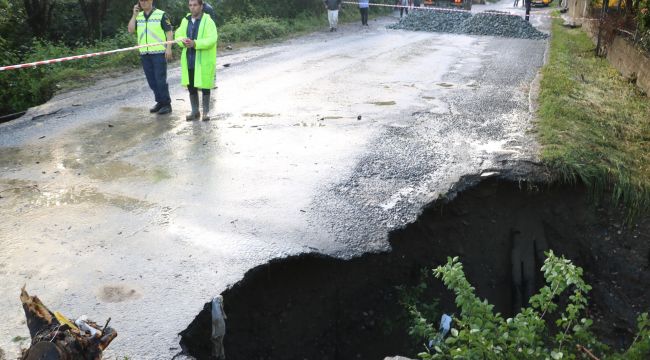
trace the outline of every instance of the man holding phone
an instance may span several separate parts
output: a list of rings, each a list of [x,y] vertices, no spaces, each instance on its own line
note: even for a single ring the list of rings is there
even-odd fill
[[[167,114],[172,111],[171,102],[167,81],[167,61],[172,59],[172,43],[164,45],[156,45],[140,48],[140,55],[141,61],[146,77],[148,84],[154,93],[156,104],[150,109],[150,113]],[[134,6],[133,10],[133,14],[128,24],[128,31],[131,33],[136,32],[138,40],[138,45],[155,44],[173,40],[173,35],[171,22],[168,15],[163,11],[153,6],[153,0],[139,0],[139,3]]]
[[[191,121],[201,118],[204,122],[210,120],[210,91],[213,87],[215,80],[216,61],[218,33],[215,23],[210,16],[204,16],[203,7],[203,0],[189,0],[188,5],[190,12],[182,21],[175,33],[175,38],[178,44],[183,48],[181,58],[181,84],[188,88],[192,113],[186,116],[186,120]],[[199,109],[198,88],[202,93],[202,105],[203,113],[202,118]]]

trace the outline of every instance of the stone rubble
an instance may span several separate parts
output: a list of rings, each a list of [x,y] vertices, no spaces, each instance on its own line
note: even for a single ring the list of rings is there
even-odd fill
[[[510,15],[506,13],[493,11],[478,13],[474,15],[468,12],[449,11],[441,10],[420,10],[411,12],[408,16],[401,19],[398,23],[388,26],[391,29],[400,29],[416,31],[443,32],[447,33],[495,36],[530,39],[546,39],[548,35],[539,31],[521,17]]]

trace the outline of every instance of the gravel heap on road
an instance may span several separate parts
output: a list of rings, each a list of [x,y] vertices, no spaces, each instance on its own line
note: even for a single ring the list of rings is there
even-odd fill
[[[401,19],[398,23],[388,26],[387,28],[419,31],[442,32],[460,34],[466,34],[496,36],[529,39],[544,39],[549,36],[539,31],[521,17],[517,16],[507,15],[507,13],[491,12],[484,12],[473,15],[467,12],[434,11],[428,10],[421,10],[409,13],[409,15]]]
[[[507,37],[530,39],[544,39],[549,36],[539,31],[526,21],[522,17],[493,12],[485,12],[476,14],[468,21],[464,24],[466,33],[480,35],[489,35]]]
[[[463,24],[473,16],[467,12],[432,11],[419,10],[410,12],[407,16],[403,17],[398,23],[388,26],[388,28],[395,29],[400,29],[420,31],[456,33],[464,33]]]

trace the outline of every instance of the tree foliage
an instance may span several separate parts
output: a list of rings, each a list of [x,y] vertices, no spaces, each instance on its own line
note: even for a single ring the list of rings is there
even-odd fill
[[[585,315],[588,302],[587,295],[591,288],[583,279],[583,270],[563,257],[556,257],[551,250],[542,268],[547,285],[529,300],[530,305],[512,318],[505,319],[498,313],[494,313],[494,306],[476,296],[474,287],[467,281],[462,266],[457,257],[448,259],[448,263],[433,270],[434,275],[442,280],[447,287],[455,293],[457,306],[460,312],[454,319],[451,335],[443,342],[428,348],[418,356],[423,359],[577,359],[588,358],[587,352],[598,358],[639,360],[650,358],[650,323],[647,312],[638,317],[638,335],[629,349],[622,353],[614,352],[597,339],[591,330],[592,320]],[[429,320],[425,318],[416,310],[410,311],[419,327],[418,334],[423,334],[429,339],[435,339],[437,327]]]

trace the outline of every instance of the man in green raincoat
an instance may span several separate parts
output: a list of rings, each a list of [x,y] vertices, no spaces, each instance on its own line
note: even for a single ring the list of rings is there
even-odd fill
[[[182,73],[181,84],[187,87],[190,95],[191,113],[185,117],[189,121],[200,119],[198,89],[202,89],[202,103],[203,113],[202,120],[206,121],[210,119],[209,113],[210,109],[210,91],[213,87],[215,79],[217,42],[218,36],[216,25],[210,16],[204,16],[203,9],[203,0],[189,0],[189,8],[190,12],[182,21],[175,33],[175,39],[182,48],[181,63],[181,69]]]

